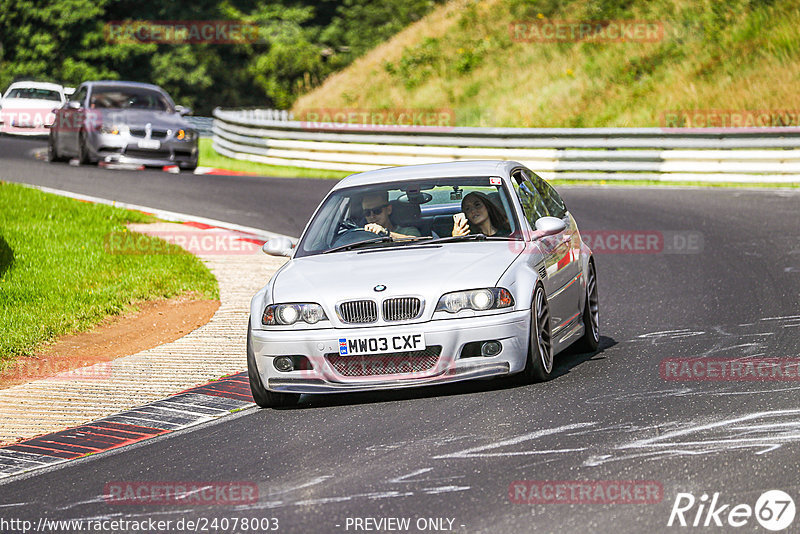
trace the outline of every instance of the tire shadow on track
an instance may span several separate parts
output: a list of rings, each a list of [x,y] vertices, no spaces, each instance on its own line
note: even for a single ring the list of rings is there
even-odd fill
[[[422,386],[404,389],[363,392],[303,395],[299,405],[291,407],[273,408],[280,410],[297,410],[389,402],[408,401],[412,400],[474,394],[513,389],[528,386],[517,374],[513,376],[480,380],[471,380],[439,385]],[[578,353],[571,348],[560,354],[556,358],[551,381],[557,380],[568,373],[574,368],[587,361],[606,358],[601,353],[618,343],[612,338],[601,335],[598,350],[591,353]]]
[[[601,335],[599,341],[599,345],[597,350],[589,353],[579,352],[574,347],[570,347],[556,357],[556,358],[551,380],[555,380],[564,375],[568,374],[570,370],[587,361],[594,360],[601,360],[605,359],[603,352],[619,343],[613,338]]]

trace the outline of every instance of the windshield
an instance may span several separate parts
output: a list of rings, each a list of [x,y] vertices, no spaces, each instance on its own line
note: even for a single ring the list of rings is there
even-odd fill
[[[320,207],[298,245],[295,258],[333,251],[362,247],[399,247],[414,243],[453,236],[457,219],[464,219],[465,236],[456,236],[468,240],[470,235],[484,234],[489,239],[519,239],[518,224],[507,193],[499,177],[475,177],[430,179],[354,187],[340,190],[331,194]],[[462,206],[468,211],[469,218],[462,211]]]
[[[93,88],[90,103],[90,108],[97,109],[107,109],[111,108],[118,109],[143,109],[161,111],[171,111],[172,107],[169,101],[165,95],[157,91],[145,88],[131,87],[120,87],[110,86],[108,87],[97,87]]]
[[[6,97],[7,98],[33,99],[40,100],[56,101],[61,102],[61,97],[58,91],[38,88],[15,88],[10,91]]]

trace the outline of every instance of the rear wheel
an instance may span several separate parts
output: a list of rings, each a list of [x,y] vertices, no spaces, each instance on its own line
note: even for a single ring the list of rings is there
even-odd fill
[[[248,324],[247,349],[247,361],[249,381],[252,395],[255,402],[258,406],[263,408],[278,407],[287,407],[296,405],[299,402],[300,394],[272,392],[266,389],[261,380],[256,363],[251,341],[251,328]]]
[[[593,262],[590,262],[588,267],[585,303],[583,311],[583,321],[585,330],[583,335],[575,344],[576,349],[582,352],[594,352],[598,349],[599,343],[599,303],[595,268]]]
[[[539,382],[549,380],[552,375],[554,357],[553,356],[549,310],[547,299],[543,286],[537,284],[532,303],[528,353],[526,365],[523,375],[525,380],[531,382]]]

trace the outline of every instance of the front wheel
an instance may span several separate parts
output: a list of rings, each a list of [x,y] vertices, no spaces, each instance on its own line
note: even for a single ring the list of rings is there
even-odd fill
[[[278,407],[287,407],[296,405],[299,402],[300,394],[273,392],[266,389],[263,385],[256,365],[254,353],[252,349],[251,336],[251,328],[248,323],[247,348],[247,362],[249,381],[252,395],[255,402],[258,406],[263,408]]]
[[[56,162],[64,159],[59,155],[56,144],[55,136],[51,129],[51,131],[48,137],[48,162]]]
[[[596,274],[594,264],[590,262],[588,268],[586,287],[585,303],[583,311],[584,334],[575,344],[576,349],[582,352],[594,352],[598,349],[599,343],[599,303],[597,287]]]
[[[80,164],[82,165],[90,163],[90,159],[88,149],[86,145],[86,134],[84,130],[79,133],[78,154],[78,159]]]
[[[537,285],[534,295],[531,310],[529,345],[526,366],[523,372],[524,379],[528,382],[540,382],[549,380],[552,376],[554,358],[552,345],[549,309],[546,295],[543,286]]]

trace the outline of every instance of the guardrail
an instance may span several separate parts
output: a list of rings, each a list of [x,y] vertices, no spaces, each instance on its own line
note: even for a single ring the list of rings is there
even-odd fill
[[[800,183],[800,128],[700,129],[660,128],[595,128],[547,129],[541,128],[397,127],[293,121],[290,114],[276,114],[276,110],[223,110],[214,109],[213,148],[227,157],[276,165],[358,172],[391,166],[473,159],[499,159],[520,161],[546,179],[574,179],[757,182]]]
[[[213,136],[213,117],[191,116],[187,115],[186,118],[191,125],[197,130],[200,137],[203,138],[209,138]]]

